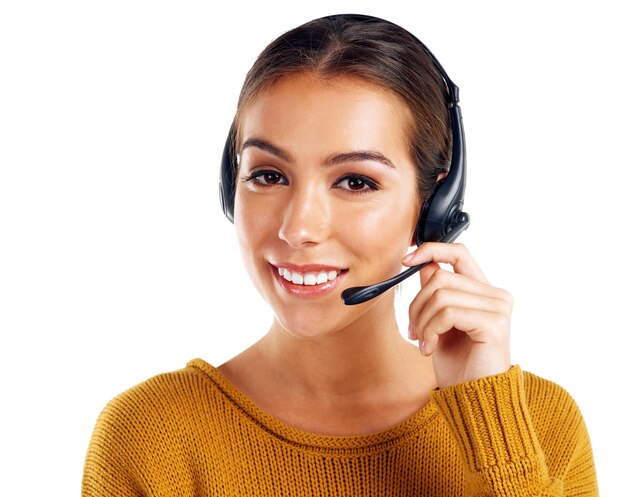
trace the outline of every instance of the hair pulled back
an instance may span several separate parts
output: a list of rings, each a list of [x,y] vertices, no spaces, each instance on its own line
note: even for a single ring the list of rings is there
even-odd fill
[[[246,76],[239,98],[235,120],[233,141],[234,150],[238,151],[240,146],[238,132],[241,116],[248,104],[260,93],[280,78],[300,71],[312,71],[317,77],[328,78],[346,76],[360,78],[393,92],[407,105],[412,117],[408,139],[410,153],[417,170],[418,194],[422,203],[431,194],[439,174],[448,170],[450,162],[451,134],[447,104],[447,89],[440,73],[427,52],[415,39],[411,33],[392,23],[381,19],[350,15],[336,15],[313,20],[287,32],[268,45],[258,57]]]

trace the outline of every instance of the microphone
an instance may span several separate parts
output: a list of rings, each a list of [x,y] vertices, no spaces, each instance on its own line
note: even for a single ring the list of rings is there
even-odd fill
[[[343,291],[341,295],[342,300],[345,305],[356,305],[368,301],[401,282],[410,276],[418,272],[433,261],[429,261],[410,268],[397,275],[382,282],[373,285],[349,288]],[[441,243],[452,243],[470,224],[469,214],[462,212],[457,213],[458,221],[439,241]]]

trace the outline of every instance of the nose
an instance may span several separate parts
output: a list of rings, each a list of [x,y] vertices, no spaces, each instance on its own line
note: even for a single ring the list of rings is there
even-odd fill
[[[279,238],[294,248],[302,248],[322,242],[329,235],[331,214],[330,204],[324,193],[313,185],[309,185],[305,188],[298,189],[294,188],[291,196],[282,214],[282,220],[278,234]]]

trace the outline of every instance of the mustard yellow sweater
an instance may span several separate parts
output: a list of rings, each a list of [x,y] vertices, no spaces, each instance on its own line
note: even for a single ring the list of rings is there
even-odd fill
[[[415,415],[387,431],[361,436],[320,436],[292,428],[265,413],[240,392],[217,369],[198,358],[179,371],[156,376],[118,396],[108,404],[99,417],[87,453],[81,492],[85,497],[96,496],[376,496],[597,496],[597,486],[591,446],[583,420],[574,400],[560,387],[514,366],[509,372],[432,392],[431,401]]]

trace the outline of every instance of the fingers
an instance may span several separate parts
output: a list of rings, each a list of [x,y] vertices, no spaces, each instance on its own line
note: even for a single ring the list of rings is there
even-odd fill
[[[465,340],[469,339],[465,346],[471,343],[497,343],[508,340],[510,318],[512,310],[512,297],[507,291],[490,285],[476,262],[463,245],[459,244],[426,243],[403,259],[403,265],[412,266],[432,260],[420,273],[422,288],[409,307],[409,338],[419,340],[422,353],[429,355],[438,347],[442,336],[452,330],[456,330],[445,343],[449,344],[454,334],[457,345],[459,332],[466,335]],[[445,271],[439,267],[439,262],[451,264],[455,272]]]
[[[454,329],[465,332],[473,342],[498,341],[501,334],[506,336],[512,308],[512,301],[497,297],[491,297],[448,288],[438,288],[425,304],[419,314],[411,314],[410,338],[420,340],[420,346],[423,352],[431,352],[437,344],[439,335]]]
[[[507,291],[477,280],[463,274],[452,273],[439,268],[434,263],[421,270],[430,272],[422,277],[429,279],[422,283],[422,288],[409,307],[409,319],[417,325],[418,320],[424,313],[426,303],[440,307],[447,305],[460,305],[458,293],[453,301],[447,301],[454,295],[452,291],[461,292],[466,296],[464,300],[467,305],[475,305],[479,308],[505,312],[509,312],[512,304],[512,298]],[[469,296],[477,296],[471,300]]]
[[[430,322],[437,318],[437,314],[444,312],[451,312],[455,309],[469,309],[488,312],[498,315],[499,314],[506,315],[510,313],[510,306],[508,302],[497,298],[474,294],[463,291],[450,288],[439,288],[433,293],[431,298],[425,302],[425,304],[421,310],[415,313],[411,312],[413,326],[413,330],[419,330],[423,336]],[[419,336],[412,336],[413,340]]]
[[[438,263],[446,263],[452,265],[455,273],[461,273],[488,284],[488,282],[481,269],[464,245],[459,243],[444,243],[428,242],[421,245],[412,253],[402,259],[402,263],[407,266],[414,266],[428,261],[432,261]]]
[[[419,275],[420,273],[420,278],[421,288],[424,288],[427,283],[430,279],[437,271],[441,269],[440,265],[436,262],[432,262],[419,271]]]
[[[474,343],[486,343],[497,340],[499,330],[509,324],[503,315],[488,311],[470,308],[450,307],[444,307],[438,311],[428,323],[421,329],[420,348],[424,355],[431,355],[439,344],[440,338],[453,329],[461,331]]]

